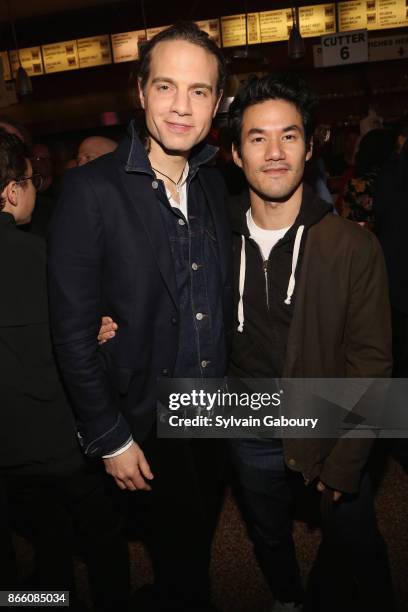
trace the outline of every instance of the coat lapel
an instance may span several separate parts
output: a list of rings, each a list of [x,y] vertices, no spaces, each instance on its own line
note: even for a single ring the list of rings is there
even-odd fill
[[[121,172],[122,181],[128,196],[134,205],[134,208],[149,238],[162,278],[177,309],[179,308],[179,301],[173,259],[171,252],[169,240],[159,207],[160,206],[155,191],[152,186],[153,177],[147,174],[125,172],[122,167]]]

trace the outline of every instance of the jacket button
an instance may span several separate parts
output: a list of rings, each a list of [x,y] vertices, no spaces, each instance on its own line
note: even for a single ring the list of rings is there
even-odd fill
[[[211,362],[208,360],[202,360],[201,362],[201,366],[202,368],[206,368]]]
[[[168,376],[169,372],[170,371],[166,368],[162,369],[162,372],[161,372],[163,376]]]
[[[154,180],[152,182],[152,188],[155,190],[157,190],[159,185],[158,181]]]
[[[199,311],[196,315],[196,319],[200,321],[204,318],[204,314],[200,312]]]
[[[197,271],[199,266],[198,265],[197,263],[193,262],[191,266],[194,271]]]
[[[292,458],[288,460],[288,465],[291,466],[295,466],[296,464],[296,460]]]
[[[173,316],[171,319],[171,321],[172,325],[176,325],[178,322],[177,318]]]

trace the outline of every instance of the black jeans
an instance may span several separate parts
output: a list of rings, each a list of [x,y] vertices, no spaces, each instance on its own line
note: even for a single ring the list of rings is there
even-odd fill
[[[181,609],[192,610],[201,603],[205,604],[209,599],[209,567],[212,540],[219,515],[224,489],[225,446],[223,440],[197,439],[192,440],[174,439],[161,439],[151,436],[143,446],[144,451],[154,475],[151,492],[143,493],[146,497],[148,520],[147,544],[151,551],[154,569],[156,587],[163,600],[177,602]]]
[[[393,378],[408,378],[408,315],[392,308],[393,353],[394,361]],[[391,446],[394,458],[398,461],[408,474],[408,438],[395,438]]]
[[[385,545],[378,530],[369,478],[364,474],[357,495],[345,495],[335,504],[330,518],[323,528],[323,538],[310,578],[307,594],[303,593],[292,534],[292,523],[294,512],[295,488],[304,487],[300,474],[291,472],[284,467],[282,452],[278,449],[265,460],[268,449],[266,444],[263,455],[256,451],[257,441],[233,441],[231,445],[234,464],[237,470],[241,493],[256,554],[261,568],[275,598],[281,601],[305,602],[304,611],[317,612],[355,612],[391,612],[394,608],[390,573]],[[318,504],[320,494],[316,490],[315,497]]]
[[[33,543],[35,552],[35,588],[68,590],[75,595],[72,557],[76,545],[84,557],[87,564],[92,594],[97,611],[124,609],[129,596],[129,568],[127,543],[123,535],[122,512],[114,484],[99,467],[87,466],[71,474],[44,476],[28,476],[6,473],[0,475],[2,526],[0,548],[0,589],[6,590],[18,584],[14,551],[10,545],[12,523],[18,521]]]

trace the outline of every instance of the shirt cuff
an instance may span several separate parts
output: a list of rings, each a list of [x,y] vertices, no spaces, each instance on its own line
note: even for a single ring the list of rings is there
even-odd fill
[[[108,458],[112,458],[120,455],[130,448],[134,443],[133,439],[132,438],[126,442],[126,444],[117,450],[111,453],[103,455],[102,458],[104,459]]]

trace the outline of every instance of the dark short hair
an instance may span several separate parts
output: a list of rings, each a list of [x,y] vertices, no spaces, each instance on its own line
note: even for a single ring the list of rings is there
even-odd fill
[[[10,126],[18,130],[21,135],[24,142],[29,146],[31,146],[32,142],[31,136],[29,132],[25,126],[18,121],[11,117],[7,115],[1,114],[0,117],[0,124],[5,124]]]
[[[138,78],[143,88],[146,84],[149,77],[151,56],[153,50],[158,43],[173,40],[182,40],[196,45],[206,50],[216,58],[218,66],[217,92],[220,93],[224,88],[226,77],[226,60],[221,50],[211,38],[193,22],[189,21],[180,21],[160,32],[149,41],[142,46],[140,57],[138,73]]]
[[[13,134],[8,133],[4,129],[0,128],[0,195],[6,186],[13,180],[20,180],[26,176],[27,168],[27,161],[29,158],[29,151],[27,145],[22,142],[20,138]],[[4,207],[4,202],[0,198],[0,210]]]
[[[231,131],[232,140],[236,148],[240,150],[243,113],[250,106],[270,100],[283,100],[293,104],[301,114],[306,142],[309,143],[313,135],[315,124],[314,116],[317,103],[317,99],[307,87],[304,81],[297,75],[287,73],[283,74],[270,74],[262,77],[252,76],[241,84],[236,95],[229,108],[228,125]]]

